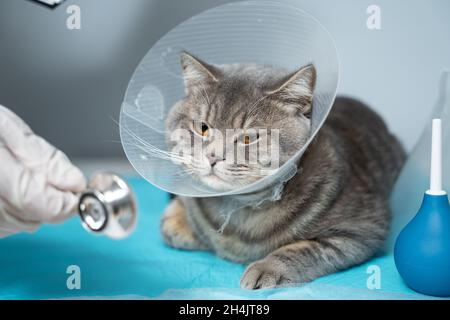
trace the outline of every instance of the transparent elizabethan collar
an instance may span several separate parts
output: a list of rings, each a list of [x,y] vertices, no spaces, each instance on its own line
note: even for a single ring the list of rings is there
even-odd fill
[[[327,117],[335,98],[338,81],[338,62],[336,48],[330,35],[318,21],[308,14],[294,7],[279,3],[248,1],[228,4],[211,9],[191,18],[177,26],[156,43],[142,60],[129,83],[120,114],[120,133],[124,150],[129,160],[140,175],[153,184],[162,189],[175,194],[191,197],[206,197],[255,193],[272,188],[270,197],[275,198],[282,183],[290,179],[297,171],[297,163]],[[266,64],[292,71],[313,62],[317,73],[316,86],[314,91],[312,119],[309,139],[305,146],[273,173],[249,185],[233,190],[222,192],[210,188],[195,180],[178,165],[167,156],[168,149],[165,136],[165,126],[166,118],[173,105],[185,96],[180,56],[184,50],[211,64],[219,65],[241,63]]]
[[[443,177],[442,181],[444,190],[449,192],[450,188],[450,69],[442,71],[439,87],[439,94],[436,105],[424,129],[422,134],[410,155],[396,183],[391,199],[391,204],[393,216],[393,220],[391,224],[391,231],[387,242],[386,251],[392,251],[398,234],[415,215],[421,204],[424,192],[429,189],[431,142],[431,119],[439,118],[442,119],[442,148]]]

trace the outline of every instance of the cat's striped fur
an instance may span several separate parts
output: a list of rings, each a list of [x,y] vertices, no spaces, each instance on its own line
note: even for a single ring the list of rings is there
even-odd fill
[[[163,237],[168,244],[174,247],[195,250],[211,250],[223,258],[243,263],[250,263],[241,280],[242,288],[255,289],[309,281],[323,275],[338,271],[362,262],[371,257],[382,247],[389,228],[390,216],[388,198],[396,178],[405,160],[405,154],[401,145],[389,132],[382,119],[361,102],[347,98],[337,98],[330,114],[317,136],[300,161],[298,173],[286,184],[280,200],[265,202],[258,210],[246,206],[233,214],[222,233],[218,232],[224,221],[217,213],[228,198],[190,198],[176,197],[163,215],[161,227]]]

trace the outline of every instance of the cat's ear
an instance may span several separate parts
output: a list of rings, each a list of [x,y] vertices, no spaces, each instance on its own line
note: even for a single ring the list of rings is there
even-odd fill
[[[181,52],[181,65],[182,67],[186,93],[187,93],[196,88],[204,85],[208,83],[218,81],[219,71],[217,68],[204,62],[198,58],[186,52]]]
[[[317,74],[314,65],[310,64],[290,74],[277,83],[274,89],[269,90],[268,94],[274,96],[278,99],[280,99],[284,107],[293,112],[300,112],[303,114],[310,114],[312,106],[312,102],[316,81]]]

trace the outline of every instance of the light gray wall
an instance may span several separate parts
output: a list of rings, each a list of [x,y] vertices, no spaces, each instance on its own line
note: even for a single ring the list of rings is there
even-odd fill
[[[24,0],[1,0],[0,5],[0,103],[12,109],[28,122],[34,130],[74,158],[105,157],[123,157],[119,142],[117,121],[121,102],[129,79],[140,60],[156,41],[174,26],[193,15],[213,6],[231,1],[219,0],[69,0],[53,11]],[[356,96],[368,102],[381,113],[409,149],[416,140],[434,104],[440,70],[445,67],[450,68],[450,1],[446,0],[285,0],[309,12],[321,21],[335,38],[341,61],[340,93]],[[66,6],[77,3],[82,9],[82,30],[70,31],[65,26]],[[366,27],[366,8],[371,4],[380,5],[382,12],[382,31],[369,31]]]

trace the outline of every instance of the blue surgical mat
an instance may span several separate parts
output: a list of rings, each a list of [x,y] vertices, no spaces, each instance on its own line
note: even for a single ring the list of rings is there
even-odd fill
[[[168,202],[168,195],[139,177],[128,179],[137,196],[139,207],[139,217],[138,226],[134,234],[125,240],[117,241],[87,233],[80,225],[80,220],[77,216],[60,225],[45,226],[33,234],[21,234],[0,240],[0,299],[106,298],[143,299],[147,298],[166,299],[424,299],[433,298],[418,294],[406,287],[397,273],[392,255],[379,256],[364,264],[339,273],[320,278],[308,284],[296,287],[251,291],[239,289],[239,278],[246,267],[222,259],[209,252],[183,251],[167,247],[163,242],[159,232],[159,222],[161,213]],[[68,267],[76,264],[80,269],[80,289],[68,289],[67,280],[71,274],[67,272]],[[367,283],[371,278],[372,270],[380,270],[380,288],[369,289]]]

